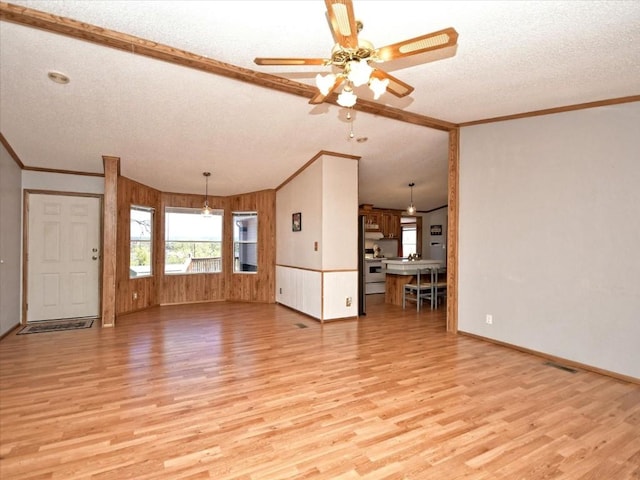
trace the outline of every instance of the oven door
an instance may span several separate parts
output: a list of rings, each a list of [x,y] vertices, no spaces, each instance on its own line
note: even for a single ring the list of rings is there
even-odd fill
[[[365,273],[365,283],[376,282],[384,282],[386,278],[385,274],[382,270],[382,262],[366,262]]]
[[[384,282],[386,279],[386,274],[382,270],[382,261],[369,261],[365,263],[365,283],[378,282]]]

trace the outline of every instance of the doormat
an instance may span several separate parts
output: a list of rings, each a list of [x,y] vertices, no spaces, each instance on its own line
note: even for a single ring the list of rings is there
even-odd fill
[[[71,320],[45,321],[29,324],[20,329],[17,333],[17,335],[26,334],[51,332],[69,330],[91,328],[94,319],[73,319]]]

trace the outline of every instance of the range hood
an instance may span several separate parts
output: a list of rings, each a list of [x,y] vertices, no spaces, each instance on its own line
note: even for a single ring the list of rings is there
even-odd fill
[[[374,240],[378,240],[384,238],[384,235],[381,233],[383,232],[365,232],[364,237],[365,239]]]

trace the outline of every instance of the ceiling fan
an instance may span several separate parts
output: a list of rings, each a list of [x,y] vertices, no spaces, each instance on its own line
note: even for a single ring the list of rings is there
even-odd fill
[[[448,28],[396,43],[377,49],[368,41],[357,37],[364,24],[355,19],[352,0],[325,0],[331,31],[336,43],[332,49],[330,58],[272,58],[258,57],[253,60],[256,64],[266,66],[284,65],[288,66],[311,65],[332,66],[334,72],[324,76],[317,74],[316,81],[319,91],[308,103],[315,104],[322,103],[328,95],[344,84],[342,91],[338,97],[337,103],[344,107],[353,107],[357,98],[352,88],[367,84],[374,93],[375,100],[386,90],[398,97],[404,97],[415,89],[411,86],[380,69],[379,64],[392,60],[404,58],[409,56],[456,46],[458,34],[454,28]]]

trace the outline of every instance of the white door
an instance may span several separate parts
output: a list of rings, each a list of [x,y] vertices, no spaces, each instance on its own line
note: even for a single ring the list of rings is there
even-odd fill
[[[27,321],[35,321],[57,319],[99,316],[100,234],[100,199],[96,197],[40,194],[29,194],[28,202],[27,311]]]

